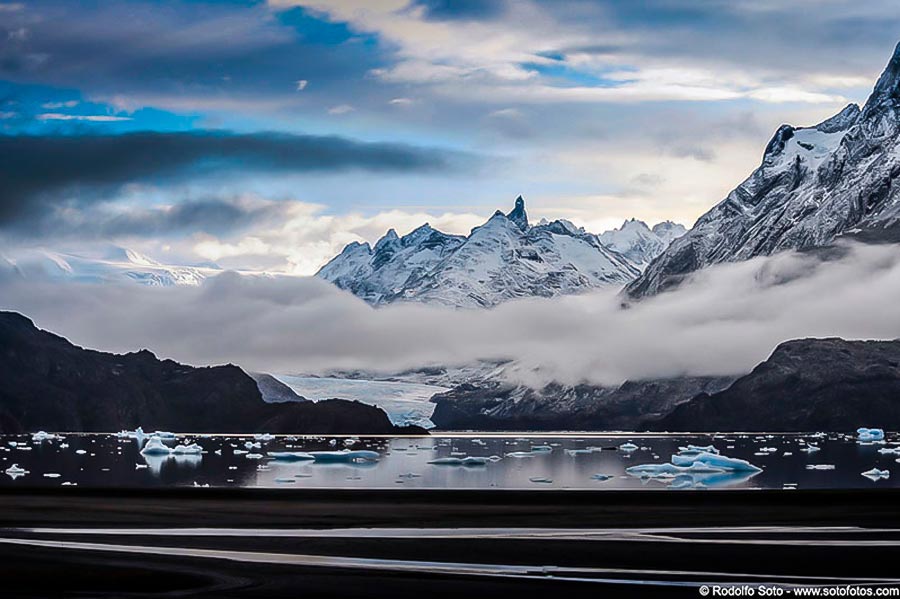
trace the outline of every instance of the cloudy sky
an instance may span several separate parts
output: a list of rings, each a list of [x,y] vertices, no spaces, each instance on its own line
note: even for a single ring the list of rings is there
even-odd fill
[[[350,240],[374,240],[391,226],[403,233],[424,222],[462,234],[523,193],[533,217],[566,218],[598,232],[632,216],[651,221],[670,219],[689,224],[755,168],[768,139],[779,124],[812,125],[852,102],[863,102],[900,37],[900,16],[893,1],[794,0],[509,1],[497,0],[271,0],[267,2],[68,1],[0,2],[0,252],[39,247],[85,253],[111,243],[136,248],[164,262],[182,264],[215,262],[227,268],[310,274]]]

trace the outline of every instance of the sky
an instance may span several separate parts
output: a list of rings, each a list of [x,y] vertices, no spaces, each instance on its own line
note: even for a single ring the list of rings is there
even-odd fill
[[[466,233],[522,193],[532,218],[566,218],[597,233],[633,216],[654,223],[667,218],[689,225],[757,167],[766,143],[779,124],[813,125],[852,102],[863,103],[900,38],[900,16],[893,1],[668,0],[632,1],[429,0],[111,1],[5,1],[0,1],[0,252],[8,254],[33,247],[88,254],[111,244],[134,248],[170,265],[216,263],[224,268],[309,275],[352,240],[374,241],[392,227],[402,234],[427,221],[450,233]]]

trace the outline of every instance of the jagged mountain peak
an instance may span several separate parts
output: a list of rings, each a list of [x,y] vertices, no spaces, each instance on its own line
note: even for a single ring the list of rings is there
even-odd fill
[[[520,230],[525,231],[528,227],[528,219],[525,207],[525,203],[523,198],[520,194],[515,201],[514,208],[507,216],[510,220],[520,228]]]

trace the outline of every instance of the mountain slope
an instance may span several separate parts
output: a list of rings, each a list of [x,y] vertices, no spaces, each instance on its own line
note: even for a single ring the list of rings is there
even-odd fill
[[[206,277],[221,272],[218,268],[208,267],[178,266],[165,265],[131,249],[113,246],[97,255],[83,255],[39,249],[23,250],[12,256],[0,257],[0,280],[7,276],[32,280],[65,281],[88,283],[133,282],[149,286],[175,286],[182,285],[195,286],[201,284]]]
[[[695,431],[722,431],[729,430],[766,431],[853,430],[862,426],[877,426],[895,430],[900,426],[900,341],[849,341],[837,338],[794,340],[780,344],[768,359],[760,364],[749,374],[740,378],[725,390],[711,394],[703,394],[675,408],[671,414],[651,424],[652,430]]]
[[[196,368],[167,360],[159,360],[147,350],[119,355],[79,348],[63,338],[38,329],[24,316],[11,312],[0,312],[0,426],[0,432],[47,430],[64,431],[111,431],[142,426],[149,431],[157,429],[196,432],[391,433],[403,430],[392,426],[383,411],[360,403],[337,400],[326,402],[307,402],[282,385],[278,390],[281,403],[265,403],[256,381],[234,365]]]
[[[766,148],[761,165],[721,202],[701,217],[689,232],[672,243],[626,290],[634,298],[651,295],[676,285],[692,272],[715,263],[739,261],[788,249],[803,249],[825,245],[844,233],[875,232],[875,238],[895,227],[900,216],[900,186],[895,181],[900,174],[900,48],[899,44],[862,110],[852,103],[833,117],[813,127],[797,128],[786,124],[779,128]]]
[[[355,294],[374,306],[400,301],[415,301],[458,307],[490,307],[511,299],[526,297],[552,297],[608,286],[621,286],[637,277],[640,270],[621,254],[606,246],[599,237],[562,220],[531,226],[528,221],[524,200],[519,196],[511,213],[496,212],[485,224],[475,228],[467,237],[447,235],[426,225],[401,238],[392,229],[372,248],[367,244],[351,243],[315,275]]]

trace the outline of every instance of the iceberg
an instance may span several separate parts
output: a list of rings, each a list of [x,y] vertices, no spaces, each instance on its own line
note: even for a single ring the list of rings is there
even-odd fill
[[[676,454],[672,456],[672,463],[677,466],[690,466],[698,462],[727,471],[736,472],[760,472],[763,470],[758,467],[745,460],[707,452],[703,452],[693,455],[686,455]]]
[[[624,452],[629,453],[633,452],[639,449],[639,447],[631,442],[626,443],[622,444],[618,447],[619,450]]]
[[[9,476],[14,480],[19,477],[23,476],[29,472],[15,464],[13,464],[4,471]]]
[[[857,429],[858,441],[861,443],[869,443],[884,440],[884,433],[883,429],[875,428],[868,428],[862,427]]]
[[[887,470],[880,470],[876,468],[873,468],[860,474],[874,481],[882,479],[886,479],[890,477],[890,472]]]
[[[195,443],[189,444],[177,445],[170,450],[173,455],[199,455],[203,453],[203,448],[199,445]]]
[[[674,478],[678,475],[704,473],[722,473],[732,471],[725,468],[713,466],[700,462],[696,462],[686,466],[679,466],[671,463],[653,464],[645,464],[626,468],[626,473],[643,478]]]
[[[685,447],[679,447],[679,454],[687,456],[688,455],[696,455],[701,453],[720,454],[719,450],[712,445],[702,446],[692,445],[690,444]]]
[[[158,456],[165,455],[169,455],[172,451],[169,447],[164,444],[159,436],[154,435],[149,438],[145,447],[139,452],[143,455]]]
[[[274,452],[267,452],[268,456],[278,461],[289,462],[304,461],[315,460],[314,456],[306,452],[276,451]]]
[[[434,465],[457,466],[471,467],[472,466],[485,466],[491,459],[484,457],[471,456],[462,458],[458,457],[448,457],[435,459],[428,462],[428,464]]]
[[[351,450],[346,449],[337,451],[319,451],[309,452],[316,462],[368,462],[377,461],[380,456],[378,452],[363,450]]]

